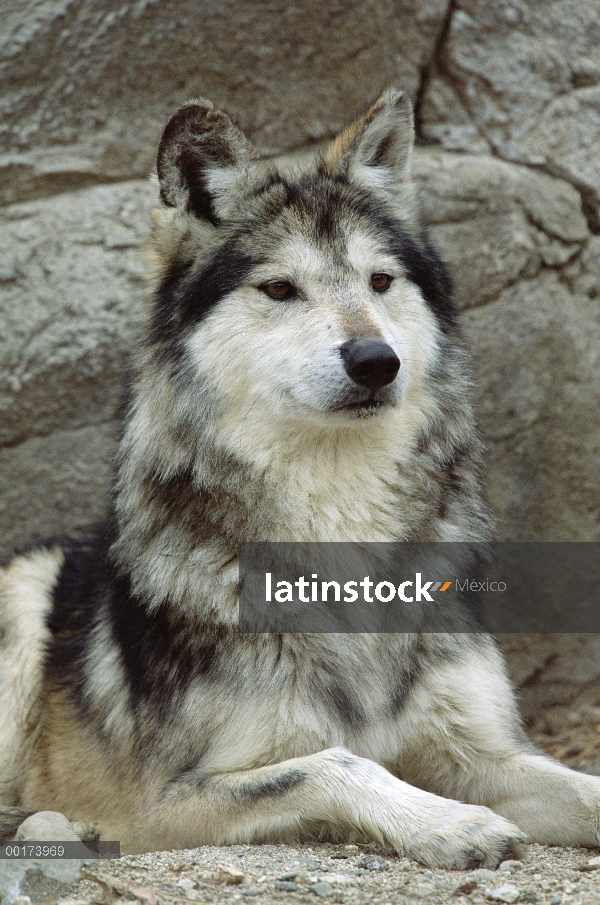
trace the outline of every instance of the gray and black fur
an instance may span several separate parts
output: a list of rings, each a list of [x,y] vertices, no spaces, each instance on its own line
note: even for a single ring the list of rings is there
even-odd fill
[[[389,89],[315,161],[296,171],[259,159],[238,127],[207,101],[188,102],[167,124],[158,152],[161,207],[155,213],[151,289],[119,454],[112,520],[88,540],[18,556],[1,574],[0,711],[1,832],[9,837],[25,813],[49,808],[98,825],[103,838],[119,839],[127,851],[294,838],[324,832],[378,839],[431,866],[495,865],[524,840],[593,846],[599,842],[600,779],[573,773],[532,749],[524,739],[502,660],[492,640],[483,634],[240,635],[237,630],[237,557],[243,541],[481,541],[491,536],[482,486],[482,449],[471,408],[469,368],[445,267],[429,244],[416,213],[410,168],[413,132],[411,107],[403,93]]]

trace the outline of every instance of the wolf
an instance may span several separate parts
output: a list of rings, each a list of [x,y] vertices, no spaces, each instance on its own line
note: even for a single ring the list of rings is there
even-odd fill
[[[157,171],[160,205],[154,215],[146,322],[135,360],[117,461],[112,515],[107,524],[83,541],[49,545],[18,556],[3,570],[0,603],[0,780],[2,834],[9,839],[27,814],[46,808],[97,826],[102,838],[119,840],[127,852],[315,837],[371,839],[434,868],[494,867],[504,858],[521,854],[525,841],[594,847],[600,843],[600,779],[571,771],[533,748],[524,735],[503,660],[493,639],[484,633],[241,633],[238,629],[238,554],[243,541],[331,542],[480,541],[492,536],[484,490],[484,457],[471,402],[472,379],[447,273],[422,228],[409,168],[414,138],[412,107],[404,92],[391,88],[313,160],[294,168],[259,156],[233,120],[204,99],[187,102],[169,120],[159,145]]]

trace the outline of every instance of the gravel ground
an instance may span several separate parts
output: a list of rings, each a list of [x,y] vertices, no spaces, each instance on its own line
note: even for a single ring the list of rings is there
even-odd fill
[[[172,903],[228,903],[233,902],[280,903],[319,902],[385,905],[437,905],[448,902],[454,905],[525,902],[548,905],[600,905],[600,860],[595,852],[530,845],[525,862],[507,861],[497,870],[451,871],[426,869],[406,859],[400,859],[374,845],[340,846],[314,844],[309,846],[265,845],[240,845],[224,848],[210,847],[182,852],[167,852],[125,857],[119,860],[98,862],[84,868],[87,878],[71,885],[68,897],[61,898],[62,905],[101,903],[157,905]]]

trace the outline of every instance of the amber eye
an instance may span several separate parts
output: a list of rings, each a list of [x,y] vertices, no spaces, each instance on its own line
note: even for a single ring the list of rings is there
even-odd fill
[[[378,292],[385,292],[390,287],[393,278],[385,273],[374,273],[371,277],[371,286]]]
[[[259,288],[271,298],[279,300],[283,300],[289,298],[295,294],[295,288],[289,282],[281,280],[274,280],[262,284]]]

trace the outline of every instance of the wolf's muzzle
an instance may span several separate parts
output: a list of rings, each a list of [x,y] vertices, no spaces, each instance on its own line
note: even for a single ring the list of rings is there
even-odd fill
[[[347,373],[356,384],[374,391],[393,382],[397,375],[401,364],[400,360],[389,345],[379,340],[353,340],[340,345],[340,352]]]

